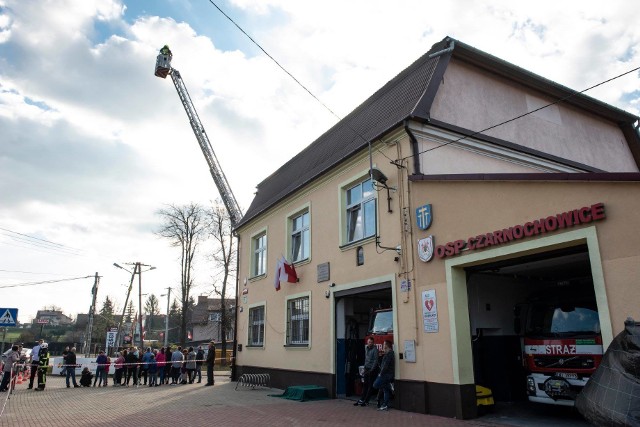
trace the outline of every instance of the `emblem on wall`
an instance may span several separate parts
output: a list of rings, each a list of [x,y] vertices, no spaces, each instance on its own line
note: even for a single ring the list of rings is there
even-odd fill
[[[416,208],[416,220],[418,228],[422,230],[427,230],[430,226],[432,222],[432,204],[427,204],[420,207]]]
[[[426,262],[430,261],[432,259],[434,251],[433,235],[429,235],[428,237],[418,240],[418,254],[421,261]]]

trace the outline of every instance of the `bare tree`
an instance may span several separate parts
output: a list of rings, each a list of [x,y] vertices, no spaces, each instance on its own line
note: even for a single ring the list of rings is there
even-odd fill
[[[201,242],[205,237],[204,210],[200,205],[192,203],[184,206],[167,205],[167,208],[159,210],[158,214],[162,217],[163,224],[157,234],[162,237],[167,238],[172,246],[180,248],[181,252],[180,259],[181,265],[180,302],[181,306],[180,337],[180,343],[184,345],[186,341],[187,320],[191,288],[193,284],[192,274],[194,257]]]
[[[159,301],[155,294],[150,294],[145,303],[145,311],[147,315],[146,330],[151,331],[153,330],[154,322],[154,318],[159,315],[160,311],[159,306]]]
[[[232,232],[233,228],[231,223],[230,216],[220,200],[216,200],[216,203],[206,212],[208,233],[215,243],[211,256],[214,262],[215,274],[213,278],[213,292],[221,299],[221,320],[220,325],[221,341],[222,363],[226,364],[226,356],[227,332],[232,329],[232,317],[229,308],[229,304],[227,300],[227,286],[235,281],[236,275],[236,249]]]

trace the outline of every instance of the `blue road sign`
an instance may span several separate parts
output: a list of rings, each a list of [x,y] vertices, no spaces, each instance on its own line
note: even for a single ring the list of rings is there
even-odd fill
[[[18,310],[17,308],[0,308],[0,326],[16,326]]]

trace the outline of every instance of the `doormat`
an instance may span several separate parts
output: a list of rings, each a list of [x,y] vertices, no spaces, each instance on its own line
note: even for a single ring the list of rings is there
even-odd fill
[[[282,398],[290,400],[295,400],[303,402],[306,401],[328,399],[328,391],[325,387],[314,385],[300,385],[294,386],[287,387],[283,394],[271,395],[268,396]]]

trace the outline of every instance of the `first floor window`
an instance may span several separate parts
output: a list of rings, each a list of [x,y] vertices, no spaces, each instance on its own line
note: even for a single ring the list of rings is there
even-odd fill
[[[249,313],[249,338],[248,342],[250,346],[260,346],[264,345],[264,328],[265,310],[265,306],[260,306],[258,307],[250,308]]]
[[[252,270],[253,276],[258,276],[266,274],[267,252],[267,239],[266,232],[260,234],[253,238],[252,247],[253,251],[252,266]]]
[[[375,193],[371,179],[368,179],[346,190],[346,222],[347,228],[346,233],[347,243],[357,241],[369,237],[374,236],[376,232],[376,202]]]
[[[309,345],[309,296],[293,299],[287,301],[287,345]]]
[[[307,211],[291,218],[291,238],[292,262],[298,262],[309,258],[310,248],[310,229],[309,212]]]

